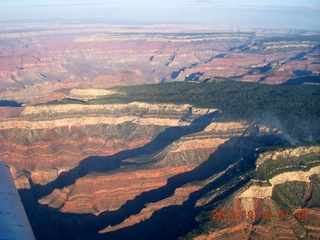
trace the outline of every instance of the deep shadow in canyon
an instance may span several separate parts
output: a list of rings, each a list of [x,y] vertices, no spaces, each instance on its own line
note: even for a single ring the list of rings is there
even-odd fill
[[[265,136],[263,137],[237,137],[231,139],[221,146],[204,162],[192,171],[179,174],[170,178],[165,186],[151,191],[142,193],[134,199],[129,201],[121,207],[118,211],[126,213],[132,211],[133,207],[138,207],[139,211],[143,208],[146,203],[158,201],[173,195],[176,189],[188,183],[205,180],[215,174],[225,170],[231,165],[236,164],[230,168],[221,176],[203,188],[191,194],[188,200],[184,202],[182,206],[170,206],[155,212],[151,218],[133,226],[103,235],[99,239],[128,239],[132,239],[132,235],[142,239],[176,239],[190,231],[198,224],[194,219],[201,209],[194,207],[197,200],[210,191],[219,188],[234,180],[234,185],[220,196],[216,197],[211,204],[224,198],[238,189],[250,180],[249,175],[241,179],[239,177],[254,168],[254,164],[257,157],[256,152],[256,148],[264,146],[270,146],[279,143],[280,139],[274,136]],[[109,213],[103,213],[107,217]]]
[[[102,172],[107,172],[118,168],[123,164],[122,160],[142,154],[152,154],[163,149],[174,141],[185,135],[200,131],[210,124],[217,113],[213,113],[197,118],[187,127],[172,127],[165,130],[161,133],[151,142],[142,147],[131,150],[126,150],[109,157],[90,157],[82,161],[78,167],[60,175],[57,180],[44,186],[32,186],[31,190],[19,190],[20,194],[37,239],[137,239],[174,239],[185,234],[193,229],[197,223],[194,220],[200,209],[194,207],[196,201],[209,191],[222,186],[253,168],[256,158],[256,151],[258,147],[275,145],[281,142],[280,137],[274,136],[236,137],[229,140],[219,146],[215,152],[210,155],[208,159],[193,170],[169,178],[165,186],[143,193],[128,201],[119,210],[103,212],[98,217],[91,214],[78,214],[62,213],[45,205],[40,205],[37,201],[40,197],[51,193],[54,188],[62,188],[71,184],[77,179],[93,171]],[[130,227],[106,234],[99,234],[98,231],[110,225],[116,225],[132,215],[140,212],[147,203],[153,203],[172,196],[177,188],[191,182],[205,180],[215,174],[225,170],[232,164],[236,164],[223,175],[202,189],[191,194],[189,199],[180,206],[170,206],[155,212],[151,218]],[[250,180],[250,176],[238,182],[220,198],[226,196]]]
[[[283,85],[293,85],[310,84],[320,84],[320,76],[306,76],[298,78],[290,79],[282,84]]]
[[[129,150],[125,150],[110,156],[91,156],[81,161],[78,166],[68,171],[61,173],[57,179],[44,186],[34,185],[33,188],[37,194],[37,198],[43,197],[51,193],[56,188],[62,189],[64,187],[74,184],[77,179],[83,177],[92,172],[103,173],[118,169],[122,165],[129,165],[134,163],[122,162],[129,158],[133,158],[142,155],[150,155],[159,152],[169,145],[183,136],[202,131],[212,122],[214,118],[218,116],[219,112],[217,111],[212,113],[201,116],[192,121],[189,126],[175,127],[168,127],[160,133],[150,142],[141,147]]]
[[[0,100],[0,107],[21,107],[22,105],[22,104],[15,101],[5,100]]]

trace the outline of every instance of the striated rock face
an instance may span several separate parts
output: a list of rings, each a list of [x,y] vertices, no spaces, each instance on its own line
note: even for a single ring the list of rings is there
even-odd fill
[[[114,238],[129,228],[140,228],[140,224],[154,221],[154,217],[172,206],[182,207],[202,191],[207,188],[212,189],[216,182],[241,168],[247,151],[255,149],[259,144],[249,141],[250,136],[261,137],[269,135],[278,135],[277,130],[262,126],[252,126],[247,122],[220,122],[215,119],[222,113],[216,109],[194,107],[188,104],[154,104],[139,102],[125,104],[51,104],[25,107],[19,115],[4,119],[0,123],[0,158],[11,166],[13,176],[31,217],[37,237],[41,238],[50,233],[52,239],[69,237],[82,239],[100,236]],[[107,91],[77,91],[69,93],[75,98],[89,98],[107,94],[115,94]],[[54,226],[65,229],[57,235],[51,232],[56,230]],[[48,220],[48,227],[42,226],[43,216]],[[78,229],[84,224],[90,228],[84,232]],[[75,221],[68,218],[76,218],[77,224],[71,224]],[[188,222],[193,217],[187,216]]]
[[[138,123],[140,125],[152,125],[167,126],[188,125],[189,121],[204,114],[208,114],[217,111],[214,109],[209,109],[193,108],[191,105],[153,104],[133,102],[128,104],[111,104],[89,105],[89,106],[77,104],[67,105],[58,105],[30,106],[25,108],[21,113],[19,118],[1,122],[0,129],[24,128],[32,130],[39,129],[51,129],[59,127],[104,124],[111,124],[116,125],[128,122]],[[182,120],[183,117],[192,112],[192,114],[187,121]]]
[[[55,24],[49,25],[25,24],[17,26],[13,24],[1,24],[0,66],[0,98],[27,103],[41,103],[62,98],[69,94],[70,89],[77,88],[85,89],[92,88],[109,88],[115,86],[131,85],[172,81],[206,81],[214,77],[229,77],[244,81],[271,83],[285,83],[289,80],[298,79],[295,84],[311,81],[318,82],[319,74],[319,37],[318,33],[293,32],[288,30],[235,29],[222,29],[215,26],[152,26],[137,26],[133,30],[132,26],[116,26],[104,24],[88,25],[67,24],[61,25]],[[25,27],[28,32],[18,30]]]
[[[3,161],[9,163],[14,172],[14,176],[18,178],[17,185],[22,187],[28,187],[25,183],[28,177],[34,184],[45,184],[57,178],[61,172],[66,171],[77,166],[81,160],[89,156],[103,156],[115,154],[121,151],[140,147],[149,142],[158,134],[166,128],[177,126],[188,126],[193,119],[203,115],[213,113],[216,109],[206,109],[194,108],[190,105],[171,105],[151,104],[134,102],[129,104],[85,105],[55,105],[33,106],[26,107],[18,117],[6,119],[0,123],[0,139],[1,157]],[[187,114],[189,118],[184,118]]]
[[[320,146],[305,146],[262,152],[256,162],[255,175],[249,184],[233,193],[227,200],[214,206],[219,211],[223,211],[225,215],[220,218],[212,218],[201,229],[206,233],[195,238],[197,239],[232,239],[236,238],[249,239],[276,239],[280,238],[301,239],[318,239],[320,235],[319,221],[314,220],[319,218],[320,211],[319,184],[320,170],[319,166],[320,160]],[[185,239],[189,239],[194,234],[189,234]],[[273,229],[271,232],[267,229]],[[200,219],[205,216],[203,214]]]
[[[106,211],[116,211],[129,200],[133,199],[144,191],[148,191],[162,187],[166,185],[167,179],[175,175],[192,170],[197,165],[193,165],[178,167],[170,167],[153,170],[145,171],[138,171],[126,173],[117,173],[107,176],[88,176],[77,180],[73,186],[69,186],[60,190],[55,190],[49,195],[39,200],[39,203],[46,204],[51,207],[60,209],[61,212],[78,213],[92,213],[96,215]]]
[[[205,239],[231,239],[235,238],[272,239],[279,237],[295,238],[318,237],[319,197],[319,145],[293,147],[269,147],[282,141],[283,136],[280,130],[268,126],[244,122],[223,122],[219,120],[222,113],[217,109],[195,107],[189,104],[170,104],[135,102],[125,104],[97,103],[101,96],[122,94],[115,91],[93,90],[71,90],[68,97],[73,104],[62,102],[24,107],[0,122],[0,158],[11,166],[11,171],[26,207],[37,237],[53,239],[65,238],[88,239],[96,238],[127,239],[143,230],[145,240],[156,234],[162,239],[179,237]],[[226,219],[213,219],[213,209],[232,211],[239,216],[245,215],[246,218]],[[299,219],[302,210],[308,210],[308,219]],[[285,219],[277,219],[279,214],[287,214]],[[271,228],[277,228],[271,234],[266,231]],[[168,230],[159,233],[159,226]]]

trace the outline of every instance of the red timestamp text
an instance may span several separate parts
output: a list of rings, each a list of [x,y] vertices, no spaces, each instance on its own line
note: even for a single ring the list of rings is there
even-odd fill
[[[253,211],[253,210],[246,211],[224,210],[219,210],[217,209],[213,211],[213,219],[216,220],[230,219],[231,220],[249,220],[264,219],[269,220],[274,219],[283,220],[288,219],[290,215],[291,215],[289,210],[280,210],[276,211],[266,210]],[[305,220],[308,218],[308,214],[307,210],[303,209],[299,210],[297,210],[293,215],[294,216],[298,219]]]

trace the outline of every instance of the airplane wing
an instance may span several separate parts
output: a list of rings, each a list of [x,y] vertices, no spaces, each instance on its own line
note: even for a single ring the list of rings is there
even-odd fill
[[[19,195],[14,183],[10,170],[9,166],[4,163],[0,163],[0,240],[35,240],[35,237],[26,214]]]

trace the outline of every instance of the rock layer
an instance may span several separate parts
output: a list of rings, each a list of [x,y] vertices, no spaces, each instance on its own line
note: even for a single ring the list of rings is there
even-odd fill
[[[25,108],[18,117],[6,119],[0,123],[1,149],[1,159],[11,165],[16,177],[20,179],[22,183],[17,183],[18,186],[25,186],[27,177],[35,184],[45,184],[57,178],[60,173],[76,166],[83,159],[90,156],[112,155],[121,151],[140,147],[149,142],[158,134],[166,128],[177,126],[188,126],[191,120],[205,114],[209,114],[217,110],[194,108],[190,105],[168,105],[139,103],[135,102],[130,104],[106,105],[84,105],[30,106]],[[183,120],[188,113],[188,121]]]
[[[131,201],[133,205],[131,214],[123,216],[122,220],[114,222],[115,226],[103,231],[108,225],[97,226],[96,234],[112,234],[131,226],[151,220],[155,213],[173,205],[182,206],[191,194],[200,190],[216,179],[216,175],[210,180],[203,179],[198,168],[205,164],[208,158],[232,138],[248,135],[253,128],[248,122],[218,122],[213,119],[221,113],[217,109],[197,108],[187,104],[180,105],[170,104],[153,104],[138,102],[126,104],[72,104],[28,106],[17,116],[0,121],[0,137],[1,159],[10,164],[17,188],[23,191],[30,191],[34,193],[36,204],[57,210],[61,214],[89,214],[103,219],[106,213],[122,212]],[[181,181],[171,180],[186,174],[202,180],[197,184],[187,185],[180,183],[187,181],[183,176]],[[275,130],[261,126],[258,131],[255,126],[255,135],[275,134]],[[145,194],[146,206],[136,207]],[[164,190],[164,196],[151,193]],[[52,219],[61,219],[53,212]],[[241,144],[233,143],[230,148]],[[159,200],[150,200],[155,197]]]
[[[249,239],[276,239],[280,238],[303,239],[318,239],[320,234],[319,221],[314,221],[319,215],[319,180],[320,172],[318,167],[320,150],[319,146],[303,146],[301,147],[289,148],[265,152],[261,153],[257,161],[256,168],[257,176],[245,187],[238,190],[222,203],[216,204],[214,208],[224,212],[224,217],[212,219],[213,215],[209,214],[211,218],[208,223],[204,224],[202,231],[206,233],[196,237],[195,239],[232,239],[236,238]],[[277,165],[278,173],[270,171],[275,169],[268,164]],[[290,167],[283,160],[291,163]],[[195,235],[189,234],[186,239]],[[230,216],[230,211],[234,211]],[[273,229],[273,231],[268,231],[268,229]],[[200,219],[205,215],[201,215]],[[300,171],[293,171],[297,169]]]
[[[129,26],[94,25],[86,26],[65,24],[61,25],[47,25],[27,24],[23,25],[28,31],[19,31],[20,26],[8,24],[1,24],[2,29],[0,51],[0,78],[1,82],[0,93],[0,98],[26,103],[45,102],[65,97],[72,88],[107,88],[115,86],[131,85],[172,81],[205,81],[214,77],[230,77],[243,81],[274,83],[284,83],[291,79],[297,79],[305,77],[319,77],[319,35],[315,33],[306,33],[298,31],[257,29],[228,29],[223,32],[216,26],[154,26],[154,30],[147,26],[137,26],[136,30]]]

